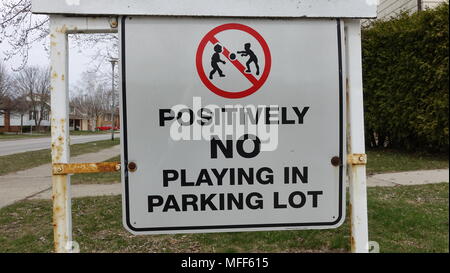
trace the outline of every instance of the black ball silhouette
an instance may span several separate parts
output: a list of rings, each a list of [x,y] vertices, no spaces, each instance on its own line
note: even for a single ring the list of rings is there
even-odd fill
[[[232,53],[231,53],[229,57],[230,57],[231,60],[235,60],[236,58],[236,54]]]

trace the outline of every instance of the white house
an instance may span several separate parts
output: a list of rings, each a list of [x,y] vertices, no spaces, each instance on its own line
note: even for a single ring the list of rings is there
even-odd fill
[[[27,131],[34,131],[36,128],[36,119],[42,118],[40,125],[40,130],[48,130],[50,127],[50,107],[47,102],[42,110],[40,105],[36,105],[36,110],[29,109],[26,113],[21,114],[15,111],[5,112],[0,112],[0,132],[20,132],[22,126],[23,129]]]

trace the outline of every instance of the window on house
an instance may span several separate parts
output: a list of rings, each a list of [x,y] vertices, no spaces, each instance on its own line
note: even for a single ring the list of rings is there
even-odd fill
[[[41,114],[42,120],[49,120],[49,112],[47,111],[41,111]]]
[[[35,120],[36,118],[36,116],[37,112],[35,111],[29,111],[29,120]]]

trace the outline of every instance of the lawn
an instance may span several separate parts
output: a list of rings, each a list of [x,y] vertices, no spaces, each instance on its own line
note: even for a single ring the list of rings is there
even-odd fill
[[[74,240],[80,244],[81,252],[251,252],[349,252],[349,219],[339,228],[331,230],[284,231],[169,235],[133,236],[122,227],[121,208],[121,200],[119,196],[106,197],[73,199],[73,224]],[[379,242],[381,252],[449,252],[449,215],[448,204],[449,187],[447,183],[429,185],[413,186],[403,186],[384,188],[368,188],[369,235],[370,240]],[[51,201],[42,200],[20,202],[0,210],[0,252],[51,252],[53,239],[51,219]]]
[[[0,175],[3,175],[9,173],[31,168],[44,164],[51,162],[51,156],[50,149],[46,149],[42,150],[34,151],[10,155],[0,156]],[[98,141],[71,145],[71,156],[75,156],[87,153],[95,152],[111,147],[120,143],[120,139],[115,139],[114,141],[108,140]]]
[[[5,140],[14,140],[28,138],[48,137],[50,136],[50,132],[45,132],[41,133],[32,133],[34,134],[26,133],[21,134],[7,133],[9,134],[4,133],[0,133],[0,141]],[[77,135],[90,135],[107,134],[111,132],[109,131],[93,131],[95,132],[89,131],[70,131],[70,135],[76,136]]]
[[[29,138],[50,137],[50,132],[45,132],[43,133],[32,133],[34,134],[27,133],[19,134],[15,134],[7,133],[9,134],[1,133],[0,134],[0,141],[5,140],[13,140]]]
[[[95,173],[79,174],[75,174],[71,176],[71,183],[74,184],[101,184],[116,183],[120,182],[121,176],[120,177],[120,172],[107,172],[105,173]],[[120,160],[120,156],[115,156],[115,157],[105,160],[105,162],[119,162]]]
[[[111,134],[111,131],[70,131],[70,135],[90,135],[107,134]],[[118,133],[118,131],[115,131],[115,133]]]
[[[440,154],[409,153],[390,150],[369,150],[367,153],[368,157],[367,172],[368,174],[381,173],[393,172],[410,171],[419,170],[442,169],[449,167],[449,160],[448,155]]]

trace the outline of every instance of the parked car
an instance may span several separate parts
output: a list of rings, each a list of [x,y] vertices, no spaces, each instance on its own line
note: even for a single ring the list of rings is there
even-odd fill
[[[96,127],[96,130],[101,131],[106,131],[111,130],[111,126],[99,126],[101,127]],[[114,130],[119,130],[120,128],[116,126],[115,128],[114,126]]]

